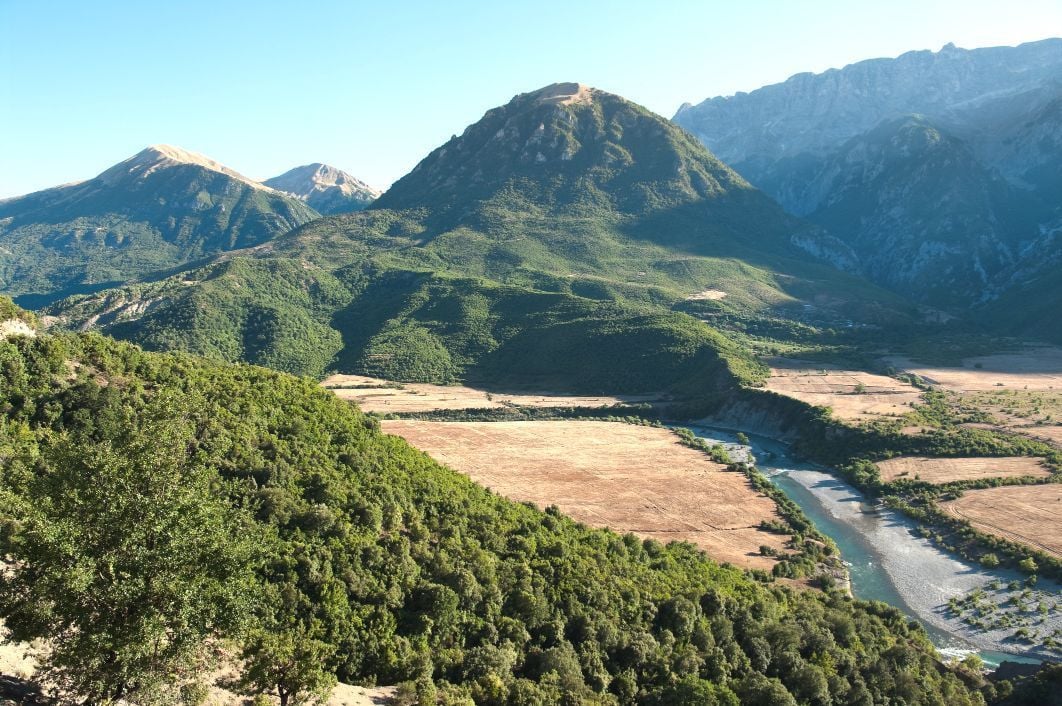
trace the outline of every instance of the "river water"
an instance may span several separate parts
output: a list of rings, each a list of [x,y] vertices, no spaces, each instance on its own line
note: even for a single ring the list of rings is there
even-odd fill
[[[1025,577],[1008,570],[989,570],[941,550],[915,532],[915,524],[899,513],[884,507],[869,507],[861,493],[848,483],[816,466],[793,459],[786,445],[771,439],[749,434],[751,447],[739,445],[733,432],[715,427],[691,426],[692,431],[705,440],[726,445],[739,458],[751,452],[758,468],[802,508],[818,529],[835,541],[850,569],[852,593],[860,599],[884,601],[920,620],[939,651],[946,656],[960,656],[976,651],[988,665],[998,665],[1000,661],[1039,662],[1039,657],[1025,646],[1010,640],[1011,630],[976,632],[946,610],[949,597],[960,597],[996,579],[1005,584]],[[1036,587],[1057,597],[1062,596],[1062,586],[1042,580]],[[1053,610],[1047,629],[1062,628],[1062,616]]]

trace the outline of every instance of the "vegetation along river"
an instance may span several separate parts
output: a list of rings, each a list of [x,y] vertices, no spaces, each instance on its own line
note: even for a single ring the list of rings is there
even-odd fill
[[[974,630],[949,608],[948,599],[965,597],[980,587],[999,604],[1027,587],[1008,591],[1008,583],[1025,581],[1023,575],[1004,569],[988,569],[941,550],[917,533],[915,523],[893,510],[869,505],[860,491],[820,467],[793,459],[786,444],[750,433],[751,448],[739,445],[734,432],[715,427],[691,426],[694,433],[712,443],[721,443],[735,451],[751,452],[758,468],[802,508],[818,529],[835,541],[850,569],[852,593],[860,599],[884,601],[915,617],[924,625],[937,648],[946,656],[960,656],[976,651],[987,665],[996,665],[1003,660],[1038,663],[1040,653],[1030,645],[1013,639],[1014,627]],[[1062,627],[1062,616],[1056,605],[1062,598],[1062,586],[1042,579],[1035,587],[1035,599],[1043,598],[1051,607],[1046,618],[1039,617],[1038,631],[1045,635]]]

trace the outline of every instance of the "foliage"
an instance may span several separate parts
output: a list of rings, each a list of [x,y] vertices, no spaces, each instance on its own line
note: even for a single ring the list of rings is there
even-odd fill
[[[9,459],[11,481],[3,493],[16,509],[18,529],[8,549],[13,565],[0,579],[0,611],[15,639],[49,638],[53,644],[43,668],[50,680],[97,703],[131,698],[140,703],[156,703],[179,691],[175,685],[197,678],[205,636],[237,630],[246,615],[252,553],[249,534],[231,508],[214,497],[218,481],[194,447],[194,429],[177,421],[189,410],[167,394],[154,400],[135,416],[117,408],[108,424],[86,429],[78,427],[43,435],[36,457]]]
[[[193,460],[179,468],[207,469],[213,498],[226,500],[233,513],[250,512],[257,522],[261,557],[254,565],[260,600],[245,643],[253,667],[246,673],[251,690],[277,690],[285,663],[294,667],[301,685],[319,689],[331,673],[345,682],[418,683],[417,691],[451,703],[647,703],[676,698],[679,681],[688,680],[687,689],[733,704],[730,692],[744,698],[884,702],[977,704],[981,698],[939,663],[923,631],[892,607],[829,594],[759,584],[733,568],[716,565],[689,544],[668,545],[586,528],[558,514],[503,500],[377,429],[375,422],[308,381],[248,366],[224,366],[180,355],[156,355],[89,334],[0,341],[0,390],[7,433],[3,467],[5,492],[24,501],[51,476],[42,465],[13,464],[11,449],[22,449],[20,458],[51,458],[49,438],[89,436],[106,450],[143,427],[150,432],[134,450],[168,437],[146,423],[161,400],[175,394],[191,399],[179,437]],[[8,553],[32,540],[33,503],[19,502],[11,512],[4,547]],[[199,518],[214,505],[204,499],[186,514],[208,528],[219,525]],[[69,532],[82,537],[77,511],[65,514]],[[115,586],[137,586],[147,578],[132,571]],[[117,507],[134,508],[134,497],[117,492]],[[86,545],[82,562],[97,562],[96,549]],[[73,469],[84,469],[86,461],[60,456]],[[99,625],[86,625],[83,639],[94,639]],[[29,555],[25,571],[43,571]],[[219,604],[211,599],[199,609],[210,611]]]

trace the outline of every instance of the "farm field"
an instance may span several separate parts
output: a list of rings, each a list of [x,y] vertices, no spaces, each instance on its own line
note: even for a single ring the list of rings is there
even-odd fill
[[[1062,348],[1043,346],[1035,346],[1018,352],[997,354],[964,359],[962,367],[946,367],[924,366],[904,358],[893,358],[889,361],[897,368],[921,377],[930,383],[943,389],[964,393],[1005,389],[1042,391],[1047,390],[1062,391]]]
[[[597,421],[444,422],[410,420],[384,420],[383,431],[403,437],[414,446],[506,497],[543,507],[554,505],[579,522],[666,542],[680,539],[697,545],[716,560],[750,568],[771,569],[776,559],[759,555],[761,544],[782,551],[787,537],[758,529],[761,520],[779,519],[774,502],[753,489],[745,476],[710,460],[704,453],[682,445],[676,435],[667,429]]]
[[[1001,478],[1031,476],[1047,477],[1051,473],[1038,459],[1030,457],[1010,457],[994,458],[982,457],[960,458],[898,457],[875,463],[880,470],[882,481],[889,482],[900,479],[917,480],[933,483],[939,483],[986,478]]]
[[[936,367],[922,366],[902,358],[889,359],[897,368],[921,378],[951,396],[951,404],[958,409],[974,409],[990,414],[994,422],[990,425],[1062,446],[1062,349],[1037,345],[1018,352],[977,357],[964,360],[962,367]]]
[[[1006,486],[967,491],[959,498],[944,503],[940,506],[949,514],[967,520],[977,529],[1034,547],[1057,557],[1062,557],[1062,490],[1062,484]]]
[[[581,396],[525,393],[515,394],[494,392],[463,386],[448,386],[423,383],[395,383],[382,379],[358,375],[333,375],[322,381],[321,385],[342,399],[356,402],[363,411],[383,414],[428,412],[442,410],[488,409],[510,406],[537,407],[606,407],[616,405],[660,401],[658,396]]]
[[[766,386],[768,390],[797,399],[812,405],[831,408],[834,416],[841,421],[852,423],[868,422],[884,418],[897,418],[912,411],[912,406],[921,400],[921,392],[918,388],[890,377],[859,371],[836,369],[805,361],[777,358],[770,361],[771,374]]]

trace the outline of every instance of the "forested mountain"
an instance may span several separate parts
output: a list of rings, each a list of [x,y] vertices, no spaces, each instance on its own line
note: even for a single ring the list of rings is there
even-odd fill
[[[875,59],[818,74],[799,74],[780,84],[680,108],[674,119],[756,185],[777,199],[787,210],[821,226],[853,249],[862,270],[877,282],[960,314],[995,301],[1029,296],[1062,305],[1062,292],[1044,275],[1031,291],[1028,275],[1062,256],[1052,234],[1062,223],[1058,189],[1062,175],[1062,38],[1015,46],[963,51],[949,44],[939,52],[911,52],[894,59]],[[1002,329],[1014,333],[1031,333],[1028,325]],[[1012,287],[1022,287],[1023,294],[1007,294]]]
[[[52,638],[48,674],[94,703],[120,698],[148,704],[159,691],[192,699],[203,652],[221,635],[243,660],[241,689],[252,694],[280,688],[290,703],[335,681],[392,683],[414,680],[422,703],[470,697],[480,704],[829,704],[979,704],[978,676],[942,667],[922,629],[886,604],[853,601],[840,592],[823,593],[756,583],[735,569],[717,566],[687,543],[668,545],[583,527],[557,514],[502,499],[377,429],[377,424],[309,381],[255,367],[218,364],[178,354],[152,354],[99,335],[18,336],[0,341],[0,449],[5,459],[0,481],[0,552],[13,560],[0,575],[0,614],[17,639]],[[3,317],[25,316],[4,305]]]
[[[264,185],[295,196],[304,201],[319,213],[326,215],[362,210],[380,195],[380,192],[345,172],[329,165],[318,163],[314,163],[292,169],[278,176],[262,181]]]
[[[201,155],[165,145],[155,145],[110,168],[93,179],[0,201],[0,290],[34,307],[73,292],[97,290],[225,251],[257,245],[317,217],[317,213],[302,201],[265,187]]]
[[[499,383],[620,391],[724,386],[759,376],[761,368],[711,328],[680,310],[766,312],[841,322],[854,318],[877,323],[906,319],[910,308],[900,299],[808,256],[802,247],[844,260],[849,251],[818,229],[788,215],[673,124],[622,98],[577,84],[558,84],[515,97],[433,152],[364,212],[320,219],[264,244],[168,279],[64,300],[47,311],[69,327],[93,326],[156,349],[180,348],[317,375],[326,367],[409,380],[479,379]]]

